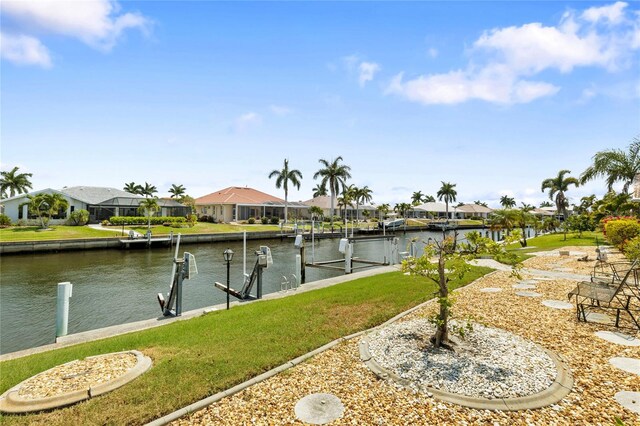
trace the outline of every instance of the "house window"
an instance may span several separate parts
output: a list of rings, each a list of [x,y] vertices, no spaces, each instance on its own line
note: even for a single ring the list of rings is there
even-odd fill
[[[19,206],[18,209],[18,219],[23,219],[24,206]]]

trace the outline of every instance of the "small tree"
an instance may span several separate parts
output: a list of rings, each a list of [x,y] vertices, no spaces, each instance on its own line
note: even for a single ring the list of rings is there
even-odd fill
[[[37,215],[40,220],[42,229],[47,229],[50,218],[58,213],[67,209],[69,205],[68,201],[59,193],[47,194],[49,193],[41,193],[34,196],[28,196],[29,201],[28,204],[28,208],[31,213]]]
[[[88,211],[84,209],[73,211],[70,215],[69,221],[71,225],[76,226],[80,226],[84,225],[89,222],[89,217],[90,215]]]
[[[580,238],[582,238],[582,232],[587,231],[591,231],[595,230],[595,226],[592,220],[590,215],[586,213],[582,213],[582,214],[570,216],[566,222],[570,230],[578,232]]]
[[[151,224],[151,218],[156,212],[160,210],[160,207],[158,203],[158,199],[154,197],[155,198],[146,198],[139,203],[138,212],[144,215],[148,220],[148,232],[150,232]]]
[[[323,210],[321,207],[317,206],[312,206],[309,208],[309,212],[312,218],[315,220],[322,218],[323,214]]]
[[[461,279],[470,268],[464,255],[454,250],[455,242],[453,238],[446,238],[440,241],[430,238],[424,251],[424,255],[418,258],[411,257],[403,262],[402,270],[413,275],[419,275],[431,280],[438,285],[438,295],[439,313],[430,320],[436,325],[436,333],[430,340],[436,348],[444,347],[452,350],[452,344],[449,338],[449,318],[451,314],[451,307],[453,303],[449,295],[448,282],[455,278]],[[431,262],[434,257],[437,262]]]

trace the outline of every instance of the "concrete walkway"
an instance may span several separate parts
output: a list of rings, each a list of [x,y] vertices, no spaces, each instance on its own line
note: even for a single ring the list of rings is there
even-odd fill
[[[116,229],[118,228],[114,228],[104,227],[99,224],[89,224],[87,226],[93,229],[104,231],[109,231],[116,232],[122,234],[122,228]],[[134,232],[134,236],[138,238],[143,237],[143,235],[136,231],[132,231]],[[125,237],[127,237],[129,233],[132,230],[125,230]]]

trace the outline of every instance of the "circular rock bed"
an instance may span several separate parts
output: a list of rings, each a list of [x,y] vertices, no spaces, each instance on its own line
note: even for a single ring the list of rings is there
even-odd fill
[[[146,371],[151,367],[151,359],[136,350],[88,357],[82,360],[76,360],[57,366],[31,377],[10,389],[0,396],[0,411],[11,413],[21,413],[46,410],[65,406],[109,392],[127,383]]]
[[[417,391],[422,391],[448,401],[475,408],[509,410],[541,407],[558,401],[568,394],[572,386],[572,379],[567,367],[550,352],[531,342],[505,331],[476,324],[456,346],[455,351],[434,348],[429,339],[435,334],[435,327],[426,319],[417,319],[390,325],[373,332],[361,342],[361,357],[378,376],[392,379],[396,382]]]

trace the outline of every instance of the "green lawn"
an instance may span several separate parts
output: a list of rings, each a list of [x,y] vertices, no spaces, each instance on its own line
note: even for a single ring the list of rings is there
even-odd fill
[[[211,223],[205,222],[198,222],[193,227],[175,228],[158,225],[159,226],[152,226],[152,235],[168,235],[171,231],[175,234],[200,234],[223,233],[230,233],[246,231],[251,232],[276,231],[280,229],[278,225],[268,225],[256,224],[252,225],[246,224],[239,225]],[[147,230],[147,226],[126,226],[125,229],[131,229],[143,234],[145,234]]]
[[[519,243],[515,243],[508,246],[507,250],[516,252],[519,256],[519,260],[521,261],[531,257],[528,253],[540,251],[547,251],[556,249],[567,246],[596,246],[596,240],[599,245],[607,245],[608,243],[604,237],[603,232],[583,232],[580,238],[577,233],[567,233],[566,236],[562,233],[555,233],[527,239],[527,248],[522,248]]]
[[[31,241],[46,240],[69,239],[94,238],[105,238],[119,236],[117,233],[106,230],[98,230],[90,228],[86,226],[72,226],[56,225],[49,228],[52,230],[41,231],[39,227],[32,226],[0,228],[0,242]]]
[[[399,272],[391,272],[281,299],[243,305],[227,311],[216,311],[194,319],[176,322],[166,326],[34,355],[24,358],[0,363],[0,392],[39,372],[68,361],[92,355],[132,349],[139,349],[153,358],[153,368],[129,384],[106,395],[66,408],[47,413],[19,416],[3,415],[0,419],[1,424],[142,424],[235,385],[340,337],[378,325],[397,314],[433,297],[437,287],[426,279],[406,276]],[[488,268],[473,267],[463,280],[450,282],[452,288],[464,285],[489,272]]]

